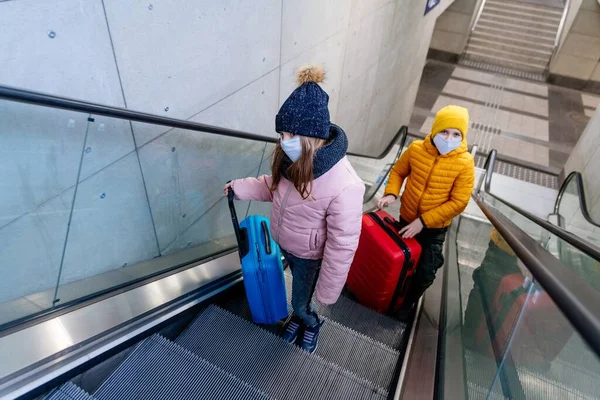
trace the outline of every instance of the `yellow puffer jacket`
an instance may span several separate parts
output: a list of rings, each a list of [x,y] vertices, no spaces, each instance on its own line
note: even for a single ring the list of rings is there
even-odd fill
[[[445,155],[440,155],[432,141],[431,133],[423,140],[416,141],[411,144],[391,170],[389,180],[385,190],[386,195],[390,194],[398,197],[403,181],[407,179],[405,191],[402,196],[400,214],[404,220],[411,222],[420,217],[426,228],[441,228],[449,226],[452,219],[461,213],[466,208],[474,186],[475,173],[474,166],[474,158],[468,151],[465,134],[460,147]]]

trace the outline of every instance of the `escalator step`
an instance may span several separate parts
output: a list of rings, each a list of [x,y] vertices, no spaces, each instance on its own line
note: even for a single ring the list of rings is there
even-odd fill
[[[324,316],[365,335],[377,341],[395,349],[399,349],[406,329],[406,324],[402,322],[378,313],[342,295],[335,304],[327,306],[317,305],[317,313]]]
[[[344,296],[340,296],[337,302],[332,305],[317,305],[316,309],[318,314],[365,335],[376,341],[384,344],[395,349],[400,349],[403,336],[406,329],[406,324],[370,309]],[[291,302],[292,277],[288,271],[285,272],[286,288],[288,292],[288,302]]]
[[[177,340],[178,344],[279,400],[292,399],[371,399],[383,400],[387,398],[387,391],[336,365],[332,364],[315,354],[310,354],[253,324],[213,305],[207,308],[188,328]]]
[[[250,400],[269,399],[267,395],[187,350],[159,335],[154,335],[143,342],[133,350],[127,358],[102,385],[94,395],[99,400],[120,399],[197,399],[201,398],[210,399],[246,399]]]
[[[321,329],[320,339],[316,354],[328,361],[356,374],[383,388],[387,389],[392,381],[394,372],[399,356],[399,352],[385,344],[375,341],[369,337],[344,326],[325,317],[326,322]],[[246,301],[235,300],[224,304],[225,309],[251,322],[251,315]],[[267,326],[263,328],[277,335],[281,328]]]
[[[328,361],[350,371],[382,388],[389,389],[399,357],[399,352],[370,338],[333,321],[327,320],[322,327],[316,354]]]
[[[76,385],[70,382],[69,382],[52,391],[45,399],[48,400],[94,400],[95,398],[91,396],[83,390]]]

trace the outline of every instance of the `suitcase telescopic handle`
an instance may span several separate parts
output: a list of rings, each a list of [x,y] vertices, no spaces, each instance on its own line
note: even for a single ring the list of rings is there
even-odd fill
[[[228,191],[228,203],[230,211],[232,223],[233,225],[236,238],[238,244],[239,250],[240,259],[244,257],[249,251],[249,244],[247,238],[246,229],[240,229],[238,218],[234,203],[235,194],[231,186]]]

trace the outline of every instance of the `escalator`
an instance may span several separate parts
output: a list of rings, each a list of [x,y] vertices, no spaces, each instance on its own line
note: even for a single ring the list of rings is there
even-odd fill
[[[307,353],[276,336],[277,326],[261,327],[250,322],[250,315],[242,285],[238,285],[207,303],[191,323],[176,337],[170,340],[156,333],[135,346],[119,366],[91,396],[69,383],[55,390],[47,399],[61,399],[69,393],[81,393],[81,399],[165,398],[282,399],[348,398],[365,399],[387,399],[395,384],[396,367],[400,358],[406,330],[405,324],[365,308],[344,296],[335,306],[318,308],[319,315],[325,317],[318,348],[314,354]],[[287,289],[291,290],[291,276],[286,273]]]
[[[487,184],[473,198],[485,217],[464,215],[454,221],[446,239],[445,267],[419,304],[414,319],[407,324],[365,308],[344,291],[337,304],[316,308],[325,320],[316,352],[311,355],[279,338],[280,324],[259,327],[251,322],[224,199],[207,195],[233,174],[257,175],[268,170],[268,152],[274,140],[236,131],[8,88],[0,88],[0,98],[40,109],[49,107],[89,114],[88,123],[100,116],[188,132],[188,149],[166,139],[154,139],[170,165],[203,149],[203,140],[218,141],[211,149],[220,152],[198,162],[205,170],[203,194],[185,200],[206,205],[194,215],[175,206],[179,218],[197,221],[175,233],[157,253],[142,262],[66,282],[59,273],[56,286],[26,298],[29,302],[49,294],[51,307],[27,313],[13,308],[14,319],[0,322],[0,398],[82,399],[413,399],[417,398],[462,399],[600,399],[600,315],[595,306],[600,299],[589,274],[564,257],[565,251],[577,252],[597,262],[594,245],[531,218],[522,210],[509,206],[488,191],[494,165],[481,180]],[[382,190],[389,170],[404,148],[408,133],[404,127],[382,154],[372,157],[350,153],[350,160],[368,185],[364,210],[369,211]],[[147,173],[155,170],[151,162],[144,165],[144,148],[130,154],[139,161],[147,197],[157,243],[161,244],[171,218],[159,216],[167,211],[150,198],[163,188],[152,188]],[[508,276],[519,282],[524,301],[498,328],[494,308],[503,303],[496,295],[498,283]],[[233,148],[250,144],[249,157],[237,160],[244,168],[234,172],[228,149],[220,140]],[[269,208],[262,203],[235,204],[240,215],[268,214]],[[171,177],[178,191],[186,183],[175,167]],[[71,216],[94,208],[77,208],[74,194]],[[293,277],[285,270],[289,303]],[[503,250],[491,239],[494,230],[501,240]],[[75,192],[86,190],[84,182],[76,181]],[[101,192],[101,200],[117,196],[114,192]],[[89,147],[83,142],[81,164]],[[563,330],[565,337],[554,335]]]

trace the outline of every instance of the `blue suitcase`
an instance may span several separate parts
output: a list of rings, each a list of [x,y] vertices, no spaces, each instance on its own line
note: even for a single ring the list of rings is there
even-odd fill
[[[249,216],[239,224],[233,201],[235,193],[230,188],[228,196],[229,206],[236,237],[238,243],[241,262],[243,279],[247,297],[253,321],[260,324],[273,324],[288,316],[288,308],[283,268],[279,246],[271,237],[269,219],[261,216]]]

